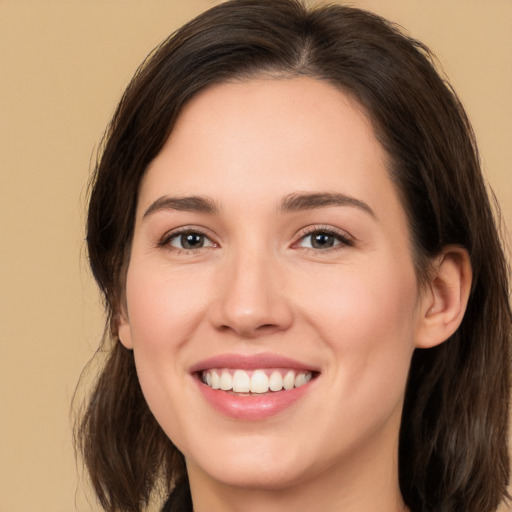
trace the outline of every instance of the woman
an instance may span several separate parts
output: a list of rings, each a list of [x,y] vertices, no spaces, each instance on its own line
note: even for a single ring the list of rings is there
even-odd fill
[[[105,297],[109,321],[108,356],[79,427],[79,444],[99,500],[106,511],[142,511],[156,489],[169,496],[163,510],[266,511],[304,509],[327,511],[495,511],[506,494],[509,466],[506,441],[509,391],[510,323],[507,268],[484,185],[470,123],[455,95],[435,71],[428,49],[376,15],[340,5],[309,10],[294,0],[237,0],[210,9],[165,41],[143,64],[128,87],[106,135],[91,191],[87,239],[92,271]]]

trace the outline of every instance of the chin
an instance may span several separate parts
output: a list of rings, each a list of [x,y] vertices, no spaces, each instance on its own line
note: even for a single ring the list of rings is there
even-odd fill
[[[210,478],[227,486],[240,488],[248,490],[276,490],[285,489],[303,480],[306,474],[310,476],[312,468],[308,467],[300,453],[283,446],[282,442],[275,440],[266,443],[259,440],[240,443],[240,449],[235,448],[237,443],[232,443],[229,448],[223,449],[222,443],[218,443],[216,453],[203,451],[197,458],[186,457],[188,472],[198,469]]]
[[[208,476],[212,479],[226,486],[247,490],[276,491],[286,489],[292,487],[305,479],[304,472],[299,468],[293,468],[286,464],[275,464],[276,455],[274,457],[265,461],[261,460],[257,463],[253,462],[242,463],[236,462],[234,463],[225,461],[222,468],[216,467],[215,468],[203,467],[202,470],[207,472]]]

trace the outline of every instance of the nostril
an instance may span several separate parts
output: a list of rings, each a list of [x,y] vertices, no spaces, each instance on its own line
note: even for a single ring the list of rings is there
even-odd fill
[[[280,329],[278,325],[270,323],[259,325],[254,326],[244,325],[246,326],[241,325],[235,326],[224,324],[218,327],[221,332],[234,332],[241,337],[251,339],[260,336],[264,334],[270,334],[275,331],[279,331]]]
[[[286,297],[277,290],[275,283],[273,287],[258,286],[245,282],[240,278],[225,288],[221,289],[209,309],[209,318],[216,329],[226,333],[233,332],[244,338],[253,338],[265,334],[270,334],[287,328],[291,325],[293,316],[290,305]]]

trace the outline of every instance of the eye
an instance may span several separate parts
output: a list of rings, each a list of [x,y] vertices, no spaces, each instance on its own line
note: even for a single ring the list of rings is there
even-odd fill
[[[161,243],[161,245],[169,246],[178,250],[192,251],[204,248],[216,246],[205,234],[197,231],[188,230],[179,232],[172,233],[164,238]]]
[[[296,246],[316,250],[326,250],[334,248],[337,246],[349,246],[353,245],[352,240],[346,236],[332,230],[324,229],[316,229],[302,236]]]

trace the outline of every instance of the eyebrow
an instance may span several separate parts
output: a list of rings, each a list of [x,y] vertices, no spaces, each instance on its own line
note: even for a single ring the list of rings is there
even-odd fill
[[[375,213],[365,202],[347,195],[338,193],[293,193],[286,196],[282,201],[279,207],[280,213],[287,213],[305,210],[334,206],[350,206],[358,208],[368,213],[373,217],[376,217]],[[201,196],[188,196],[182,197],[162,196],[152,203],[144,213],[143,219],[158,211],[167,210],[173,210],[194,212],[215,215],[219,213],[220,209],[212,199]]]
[[[376,218],[376,216],[374,212],[367,203],[353,197],[338,193],[294,193],[286,196],[281,203],[280,208],[280,212],[285,213],[334,206],[350,206],[358,208]]]
[[[144,218],[158,211],[165,210],[175,210],[202,213],[214,215],[219,213],[219,209],[213,200],[205,197],[197,196],[176,197],[166,196],[162,196],[152,203],[142,216]]]

